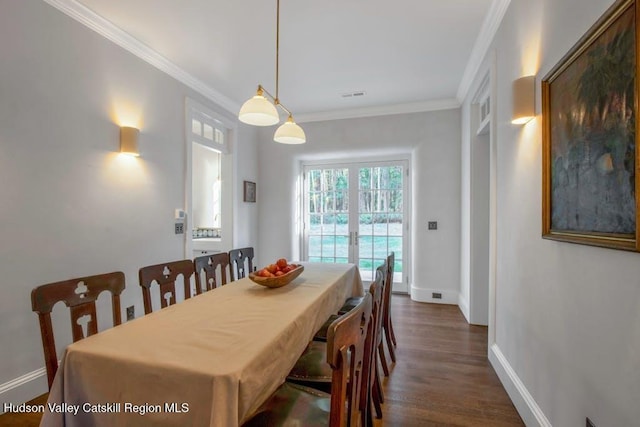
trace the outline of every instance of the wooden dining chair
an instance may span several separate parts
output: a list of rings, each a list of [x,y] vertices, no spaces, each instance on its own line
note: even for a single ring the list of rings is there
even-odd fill
[[[231,265],[231,269],[233,273],[233,280],[238,280],[247,276],[249,273],[254,271],[253,261],[254,257],[254,251],[253,247],[247,247],[243,248],[235,249],[229,251],[229,260]]]
[[[388,350],[391,358],[394,363],[396,361],[395,349],[397,345],[395,334],[393,328],[391,316],[391,296],[393,282],[395,262],[395,254],[393,251],[388,255],[386,263],[388,267],[387,272],[387,281],[388,285],[383,298],[383,328]],[[387,377],[389,372],[384,372]]]
[[[372,327],[368,338],[367,359],[365,374],[369,376],[369,386],[367,390],[371,395],[362,395],[363,404],[368,414],[372,414],[371,403],[376,407],[376,418],[382,418],[381,404],[384,399],[379,375],[377,367],[376,349],[381,342],[382,314],[382,305],[384,282],[386,278],[386,266],[383,264],[377,268],[375,280],[371,283],[368,294],[372,300]],[[322,356],[326,353],[326,343],[321,341],[311,341],[288,375],[287,380],[296,383],[312,387],[325,392],[330,392],[332,374],[330,365],[324,361]],[[369,415],[368,420],[373,419]]]
[[[386,261],[376,268],[376,276],[381,273],[384,278],[382,289],[380,319],[382,325],[376,337],[374,351],[377,350],[377,358],[381,365],[385,376],[389,377],[390,373],[384,349],[383,340],[384,333],[383,330],[385,319],[385,313],[389,313],[386,307],[390,302],[392,281],[393,276],[389,274],[389,263]],[[348,299],[341,309],[339,310],[338,314],[343,313],[351,309],[354,305],[358,303],[362,297],[353,297]],[[392,361],[396,361],[392,346],[389,351]],[[316,335],[320,340],[322,336],[322,328]],[[382,401],[383,399],[382,390],[380,387],[380,395]]]
[[[315,334],[313,339],[316,341],[322,341],[326,342],[327,336],[327,331],[328,327],[336,318],[352,309],[361,302],[364,296],[358,296],[356,297],[349,297],[345,302],[341,308],[339,309],[337,314],[332,314]],[[387,273],[385,273],[385,284],[388,283],[388,262],[384,261],[378,268],[384,268]],[[381,356],[384,357],[384,354]],[[386,364],[386,360],[384,363]]]
[[[180,260],[143,267],[139,269],[139,283],[142,289],[145,314],[150,314],[153,310],[151,296],[151,287],[153,283],[158,283],[160,290],[160,297],[161,309],[176,303],[176,292],[175,283],[178,277],[182,274],[184,285],[184,299],[188,299],[192,296],[191,287],[191,279],[194,273],[194,265],[192,260]],[[195,293],[200,295],[201,291],[198,283],[195,284]]]
[[[392,324],[390,311],[391,307],[391,297],[393,282],[395,258],[395,254],[392,250],[385,260],[386,268],[386,275],[383,299],[382,304],[383,308],[382,321],[383,326],[381,336],[385,336],[388,351],[392,362],[396,362],[395,348],[397,346]],[[382,342],[381,342],[378,348],[379,357],[385,376],[389,376],[389,370]],[[360,297],[353,297],[348,299],[339,311],[339,313],[348,311],[359,302]],[[323,340],[324,332],[323,328],[321,328],[314,339]]]
[[[229,269],[230,264],[229,259],[229,254],[225,252],[216,254],[197,257],[194,260],[195,279],[198,287],[202,290],[209,291],[227,283],[227,272]],[[218,268],[220,271],[220,281],[218,281],[217,276]]]
[[[314,426],[325,425],[331,427],[358,426],[366,415],[363,411],[361,393],[362,388],[368,389],[368,378],[363,369],[368,359],[366,353],[368,332],[372,327],[372,298],[368,294],[359,305],[351,311],[335,320],[329,328],[325,359],[331,368],[331,393],[329,394],[311,388],[288,382],[281,385],[251,417],[243,426]]]
[[[38,314],[49,388],[50,389],[58,368],[58,360],[51,317],[52,308],[59,302],[63,302],[69,308],[73,343],[98,332],[98,326],[96,312],[96,300],[103,291],[111,292],[113,325],[116,326],[121,324],[120,295],[125,287],[125,277],[123,272],[114,272],[105,274],[83,277],[41,285],[33,289],[31,293],[32,310]]]

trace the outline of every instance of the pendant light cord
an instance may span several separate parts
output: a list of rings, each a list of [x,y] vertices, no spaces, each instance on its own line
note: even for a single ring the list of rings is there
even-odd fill
[[[279,105],[279,37],[280,15],[280,0],[277,0],[277,19],[276,24],[277,22],[276,29],[276,90],[275,103]]]

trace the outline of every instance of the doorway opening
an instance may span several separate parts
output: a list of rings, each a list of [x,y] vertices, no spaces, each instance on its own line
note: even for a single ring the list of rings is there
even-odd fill
[[[230,144],[235,124],[187,97],[185,120],[186,162],[185,193],[185,205],[188,217],[184,228],[185,234],[185,256],[189,258],[228,250],[232,247],[233,227],[232,203],[233,199],[233,160]]]

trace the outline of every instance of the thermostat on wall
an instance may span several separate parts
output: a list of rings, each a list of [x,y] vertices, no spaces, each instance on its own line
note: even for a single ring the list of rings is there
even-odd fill
[[[181,209],[175,209],[175,219],[178,220],[184,220],[186,215],[185,211]]]

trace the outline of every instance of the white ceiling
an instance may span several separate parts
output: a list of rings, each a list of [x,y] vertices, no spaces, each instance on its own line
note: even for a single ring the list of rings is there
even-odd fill
[[[280,33],[280,100],[300,120],[300,116],[311,117],[320,113],[371,109],[415,103],[454,103],[476,43],[493,0],[281,0]],[[237,108],[255,92],[258,82],[275,95],[275,58],[276,0],[77,0],[83,5],[154,50],[224,99],[226,108]],[[343,98],[342,93],[364,91],[366,96]],[[45,0],[51,3],[71,3],[75,0]],[[93,14],[80,6],[85,16]]]

